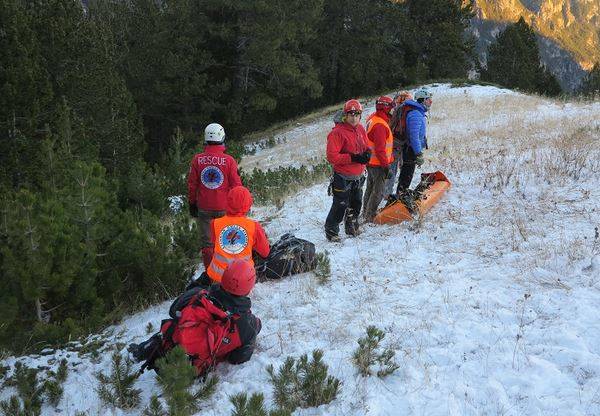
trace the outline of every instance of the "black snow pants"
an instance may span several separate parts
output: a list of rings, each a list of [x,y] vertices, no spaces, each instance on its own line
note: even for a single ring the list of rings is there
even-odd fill
[[[396,195],[400,195],[404,191],[409,188],[412,181],[413,177],[415,171],[416,155],[411,146],[405,143],[402,150],[402,164],[399,177]]]
[[[345,227],[345,234],[355,236],[358,232],[358,218],[361,210],[362,200],[362,189],[365,179],[364,175],[356,179],[347,179],[335,172],[332,179],[331,187],[333,198],[333,202],[326,220],[325,227],[325,232],[330,237],[339,235],[339,225],[344,219]]]

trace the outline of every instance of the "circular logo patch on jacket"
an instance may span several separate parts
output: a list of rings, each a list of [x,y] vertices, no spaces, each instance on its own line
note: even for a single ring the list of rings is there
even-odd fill
[[[245,229],[238,225],[229,225],[224,228],[221,232],[219,238],[219,243],[224,251],[230,254],[238,254],[246,248],[248,244],[248,235]]]
[[[219,187],[223,184],[224,179],[224,175],[220,169],[214,166],[207,166],[201,171],[200,178],[203,185],[210,189],[215,189]]]

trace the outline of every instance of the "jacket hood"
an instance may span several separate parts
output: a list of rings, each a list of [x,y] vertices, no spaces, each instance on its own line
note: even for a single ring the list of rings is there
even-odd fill
[[[243,186],[236,186],[229,191],[227,197],[227,210],[226,208],[227,215],[234,216],[242,216],[246,214],[250,209],[252,205],[253,201],[252,195],[248,189]]]
[[[210,286],[209,297],[213,300],[216,305],[222,309],[233,313],[242,314],[249,312],[251,308],[251,301],[249,297],[245,296],[236,296],[227,292],[219,285],[214,285]]]
[[[427,108],[424,105],[417,102],[413,100],[407,100],[402,104],[407,105],[408,105],[418,110],[423,113],[427,112]]]

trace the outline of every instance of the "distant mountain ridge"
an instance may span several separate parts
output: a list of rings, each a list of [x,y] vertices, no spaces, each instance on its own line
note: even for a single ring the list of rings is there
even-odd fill
[[[600,0],[475,0],[476,18],[474,24],[474,32],[478,40],[478,50],[485,61],[485,51],[495,35],[509,23],[515,22],[522,16],[537,32],[543,62],[558,77],[564,89],[572,90],[576,88],[585,74],[585,70],[590,70],[596,62],[600,61]]]

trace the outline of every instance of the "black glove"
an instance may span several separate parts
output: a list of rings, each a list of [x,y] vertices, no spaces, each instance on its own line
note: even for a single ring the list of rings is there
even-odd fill
[[[367,164],[371,158],[371,154],[369,150],[366,150],[366,151],[360,154],[351,154],[351,159],[353,163]]]
[[[421,167],[422,166],[424,162],[424,158],[422,153],[418,153],[420,154],[417,154],[415,159],[415,163],[417,167]]]
[[[198,216],[198,209],[196,204],[190,204],[189,207],[189,212],[192,217],[197,218]]]

